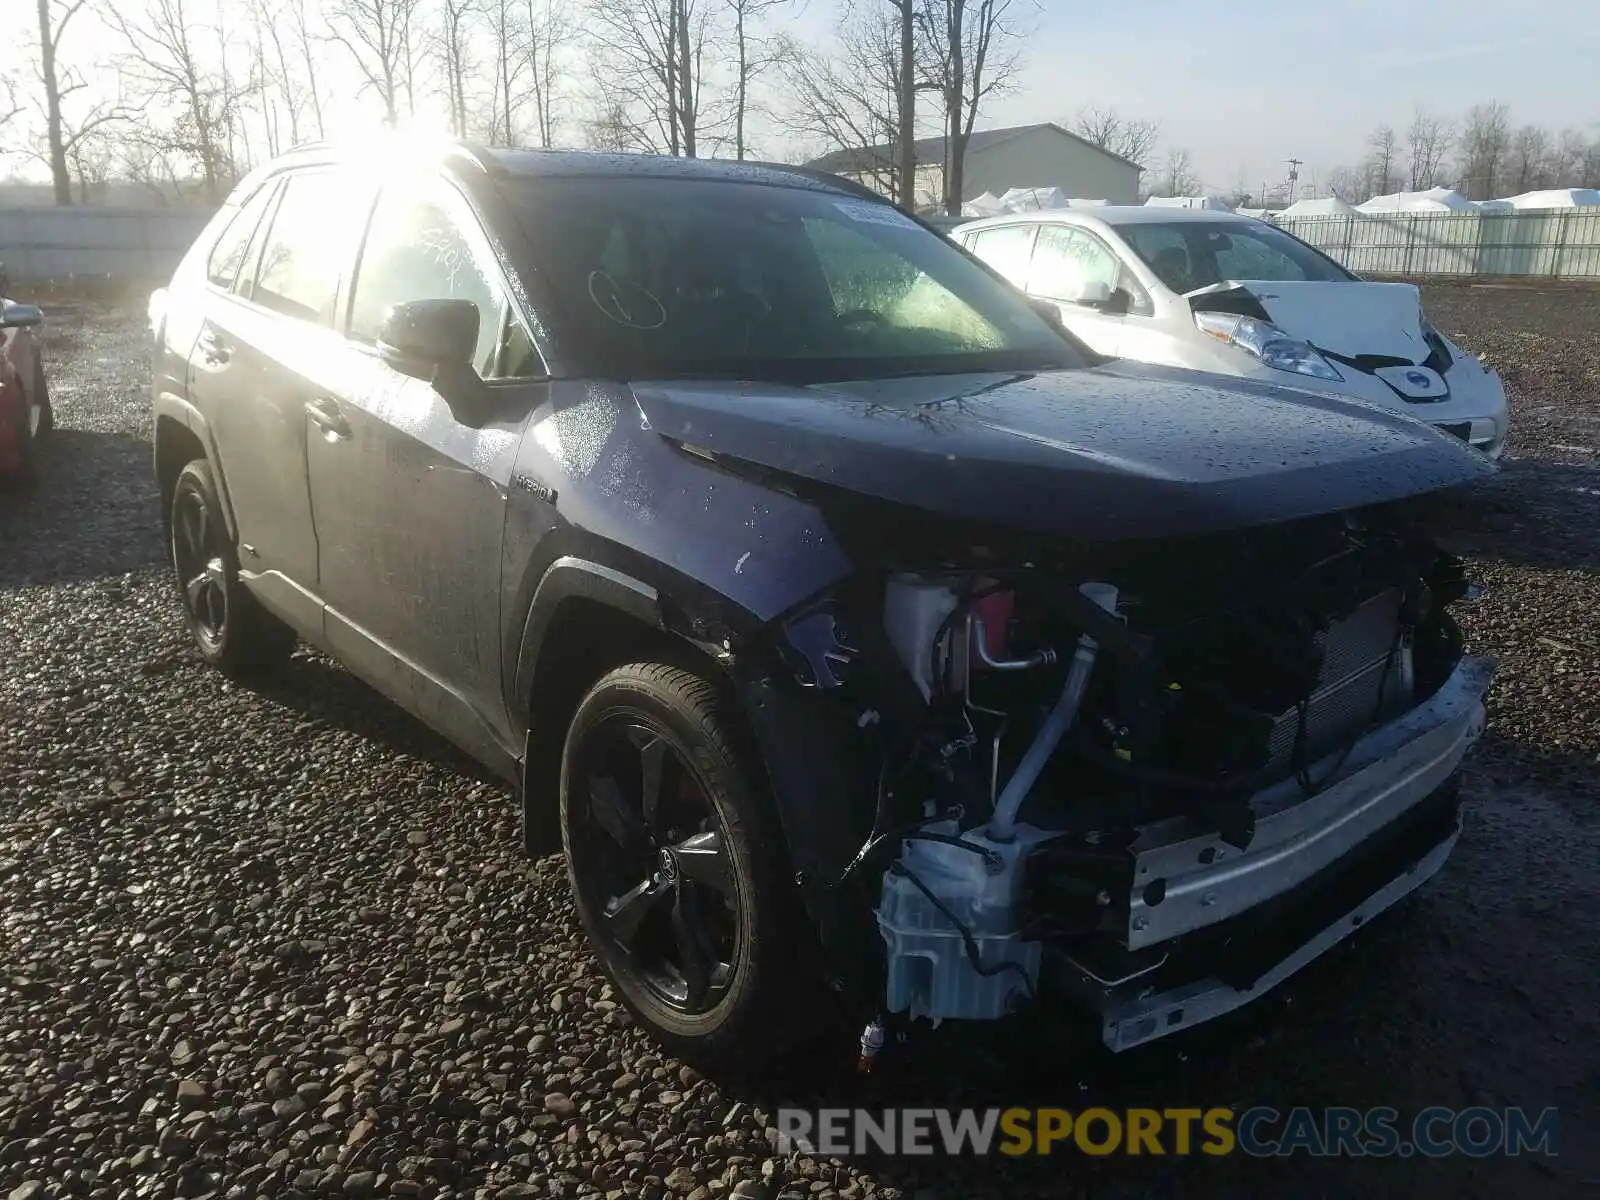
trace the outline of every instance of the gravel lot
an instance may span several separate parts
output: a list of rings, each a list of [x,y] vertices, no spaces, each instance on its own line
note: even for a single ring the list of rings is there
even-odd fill
[[[1417,898],[1243,1020],[1128,1060],[1030,1051],[1007,1060],[1008,1085],[940,1049],[866,1086],[850,1076],[851,1045],[782,1080],[721,1086],[658,1054],[630,1023],[584,949],[559,861],[523,862],[508,793],[331,662],[301,650],[282,674],[245,689],[202,667],[188,648],[163,564],[146,429],[147,354],[138,313],[85,306],[53,312],[48,349],[60,434],[36,496],[0,499],[0,1197],[257,1195],[839,1197],[1371,1195],[1555,1195],[1600,1184],[1600,820],[1600,289],[1429,288],[1430,315],[1507,377],[1517,426],[1508,467],[1471,513],[1475,570],[1490,592],[1468,615],[1470,643],[1501,658],[1490,729],[1467,779],[1469,826],[1451,863]],[[787,1098],[833,1103],[1277,1104],[1561,1108],[1560,1159],[1352,1161],[1057,1158],[1025,1163],[842,1163],[776,1155],[765,1132],[773,1107]]]

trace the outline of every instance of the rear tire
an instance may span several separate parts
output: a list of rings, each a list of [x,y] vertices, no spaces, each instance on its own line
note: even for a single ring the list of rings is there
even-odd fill
[[[53,430],[53,415],[43,363],[39,359],[36,351],[34,364],[32,385],[28,395],[28,404],[38,412],[36,422],[30,421],[34,429],[34,440],[36,445],[42,442]]]
[[[814,1037],[824,995],[812,932],[802,916],[762,769],[715,685],[696,673],[661,663],[636,663],[612,670],[591,687],[569,725],[561,769],[560,820],[570,884],[592,946],[637,1021],[676,1056],[718,1072],[754,1070]]]
[[[237,553],[226,527],[209,463],[196,459],[183,467],[175,482],[169,520],[169,543],[181,601],[195,645],[204,661],[229,674],[240,674],[274,665],[287,658],[297,639],[294,631],[263,609],[239,579]]]

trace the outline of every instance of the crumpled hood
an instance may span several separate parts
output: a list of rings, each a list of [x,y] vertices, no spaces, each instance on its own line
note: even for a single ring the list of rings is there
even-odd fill
[[[1098,368],[1025,375],[961,375],[808,386],[681,381],[637,382],[632,387],[645,420],[657,434],[699,450],[847,491],[968,520],[1053,535],[1106,539],[1165,536],[1240,528],[1373,504],[1476,480],[1494,469],[1459,442],[1412,418],[1337,396],[1141,364],[1114,362]]]
[[[1421,364],[1431,352],[1423,337],[1420,291],[1415,285],[1400,283],[1295,281],[1291,282],[1238,280],[1187,293],[1188,298],[1214,291],[1244,288],[1259,301],[1273,323],[1291,335],[1322,350],[1349,358],[1365,355],[1382,355]]]

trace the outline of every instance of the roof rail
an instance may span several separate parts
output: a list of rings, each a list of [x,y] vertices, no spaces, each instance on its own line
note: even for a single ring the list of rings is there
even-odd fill
[[[457,139],[446,152],[448,156],[465,158],[488,176],[502,176],[506,174],[504,167],[493,155],[491,148],[476,142],[464,139]]]
[[[751,164],[796,175],[843,190],[867,199],[885,203],[889,203],[886,197],[855,180],[816,168],[806,166],[780,163],[762,162]]]

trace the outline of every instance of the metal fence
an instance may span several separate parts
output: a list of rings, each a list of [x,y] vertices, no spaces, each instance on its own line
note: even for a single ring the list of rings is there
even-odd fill
[[[1495,213],[1400,213],[1312,216],[1278,219],[1282,227],[1359,274],[1403,276],[1524,276],[1569,279],[1600,279],[1600,208]]]
[[[0,208],[0,258],[13,280],[24,282],[66,281],[84,279],[143,284],[166,280],[212,214],[207,209],[66,206]]]

